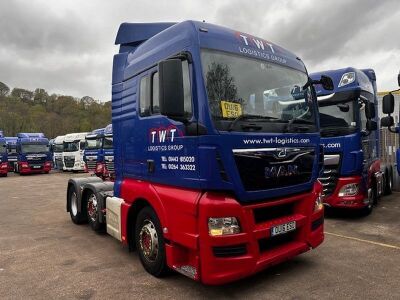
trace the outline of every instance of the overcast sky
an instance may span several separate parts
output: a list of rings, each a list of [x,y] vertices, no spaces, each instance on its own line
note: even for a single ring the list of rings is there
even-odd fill
[[[379,91],[397,88],[397,75],[400,69],[400,2],[396,0],[356,0],[306,1],[302,0],[270,1],[265,0],[197,1],[185,0],[181,1],[129,0],[65,0],[49,1],[37,0],[0,0],[0,80],[11,87],[20,87],[34,90],[37,87],[45,88],[48,92],[70,95],[80,97],[88,95],[103,101],[110,100],[112,61],[113,56],[118,50],[114,43],[117,30],[121,22],[145,22],[180,21],[188,19],[201,20],[225,26],[267,39],[292,51],[302,58],[310,72],[352,66],[360,68],[372,68],[376,71]]]

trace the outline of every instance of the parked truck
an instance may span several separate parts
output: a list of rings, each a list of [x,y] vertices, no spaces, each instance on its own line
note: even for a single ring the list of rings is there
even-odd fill
[[[52,160],[49,149],[49,141],[43,133],[17,133],[17,142],[16,146],[17,152],[17,157],[16,172],[21,175],[25,174],[42,173],[49,173],[51,169],[51,160]]]
[[[343,69],[333,70],[310,74],[311,78],[317,79],[323,74],[330,76],[334,83],[334,90],[328,91],[320,86],[316,87],[319,109],[321,132],[321,142],[324,147],[324,173],[319,179],[323,186],[324,196],[324,204],[331,207],[363,210],[364,214],[369,214],[383,193],[391,193],[393,179],[391,166],[384,165],[380,160],[379,134],[378,125],[379,119],[377,113],[378,103],[375,71],[371,69],[358,69],[349,67]]]
[[[64,144],[64,135],[60,136],[58,136],[54,139],[53,144],[53,159],[55,168],[59,170],[63,170],[64,168],[63,156]]]
[[[112,124],[110,124],[105,127],[104,134],[103,150],[104,152],[104,165],[103,178],[105,179],[109,179],[114,180],[115,176],[114,160],[114,156],[113,137]]]
[[[104,137],[104,132],[105,128],[102,128],[94,130],[86,136],[86,141],[83,159],[85,163],[85,170],[90,173],[94,174],[97,176],[102,177],[104,170],[104,153],[103,149]]]
[[[4,131],[0,130],[0,176],[7,176],[8,172],[8,161],[7,144],[6,140],[4,137],[3,132]]]
[[[88,132],[84,132],[80,133],[72,133],[64,135],[63,147],[63,151],[62,156],[64,165],[63,166],[63,171],[71,171],[76,172],[85,170],[85,163],[83,159],[83,155],[85,147],[86,139]]]
[[[382,110],[383,114],[385,114],[388,116],[383,117],[381,121],[381,126],[383,127],[387,127],[392,133],[396,133],[399,134],[400,132],[400,124],[395,124],[394,119],[392,115],[393,114],[395,105],[394,104],[395,101],[394,96],[392,93],[400,91],[400,89],[398,89],[390,92],[386,95],[383,97],[382,104]],[[400,149],[399,147],[396,151],[396,157],[397,171],[400,176]],[[398,85],[400,88],[400,71],[397,78],[398,80]],[[400,110],[399,112],[399,118],[400,116]]]
[[[18,155],[16,146],[17,144],[17,137],[5,137],[6,142],[7,146],[8,158],[8,171],[11,172],[15,171],[16,170],[17,160]]]
[[[296,55],[266,40],[241,32],[203,22],[187,21],[178,23],[121,24],[115,43],[120,45],[119,53],[114,56],[112,90],[112,117],[115,172],[115,183],[95,177],[68,180],[66,208],[75,224],[89,222],[94,231],[105,231],[132,249],[136,249],[144,268],[153,276],[162,276],[169,268],[206,284],[220,284],[239,279],[286,260],[318,246],[324,240],[323,223],[322,187],[317,178],[324,165],[320,140],[317,103],[313,84],[322,83],[326,89],[332,88],[332,80],[325,76],[313,81],[309,78],[304,64]]]

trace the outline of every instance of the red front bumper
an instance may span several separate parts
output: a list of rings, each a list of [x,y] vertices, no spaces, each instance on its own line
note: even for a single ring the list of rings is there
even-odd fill
[[[8,172],[8,162],[2,162],[4,163],[0,163],[0,175],[6,175]]]
[[[29,174],[46,173],[50,172],[51,168],[51,162],[47,162],[40,168],[35,168],[27,163],[25,162],[18,162],[18,169],[20,174]]]
[[[368,204],[363,201],[367,198],[367,192],[362,186],[362,180],[361,176],[354,176],[350,177],[344,177],[338,178],[337,184],[335,189],[332,194],[324,198],[324,203],[331,207],[344,208],[349,208],[358,209],[363,208]],[[342,187],[346,185],[353,183],[357,183],[359,186],[359,192],[354,196],[339,196],[339,193]]]
[[[243,206],[232,198],[224,195],[210,192],[205,194],[200,200],[199,204],[198,227],[199,231],[198,242],[198,250],[181,249],[173,245],[167,247],[167,263],[174,268],[180,265],[192,265],[196,271],[194,278],[206,284],[215,285],[234,281],[260,271],[268,267],[284,261],[318,246],[324,240],[323,225],[323,209],[314,212],[315,200],[322,189],[318,182],[313,191],[283,199]],[[241,233],[232,235],[220,236],[210,236],[208,230],[208,221],[209,217],[236,217],[240,223]],[[296,220],[296,230],[292,232],[273,237],[271,237],[271,227],[287,223]]]

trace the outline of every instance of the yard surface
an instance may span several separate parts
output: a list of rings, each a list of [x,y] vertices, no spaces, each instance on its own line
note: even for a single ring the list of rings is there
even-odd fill
[[[266,270],[251,277],[228,285],[213,287],[202,285],[179,274],[174,274],[162,279],[154,278],[143,270],[136,252],[131,253],[116,240],[109,236],[96,234],[87,225],[75,226],[65,208],[67,178],[86,175],[53,172],[47,175],[22,176],[11,174],[6,178],[0,178],[0,299],[88,299],[92,298],[103,299],[160,299],[223,299],[242,298],[255,299],[399,299],[400,291],[400,193],[395,193],[382,199],[369,217],[359,217],[346,213],[329,213],[325,222],[326,237],[324,243],[316,249],[295,258],[290,261]]]

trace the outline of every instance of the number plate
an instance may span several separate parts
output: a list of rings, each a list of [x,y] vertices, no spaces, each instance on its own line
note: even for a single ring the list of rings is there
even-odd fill
[[[32,168],[37,169],[41,168],[43,166],[37,165],[33,165]]]
[[[274,236],[287,233],[287,232],[294,231],[296,228],[296,222],[294,221],[272,227],[271,230],[271,236]]]

